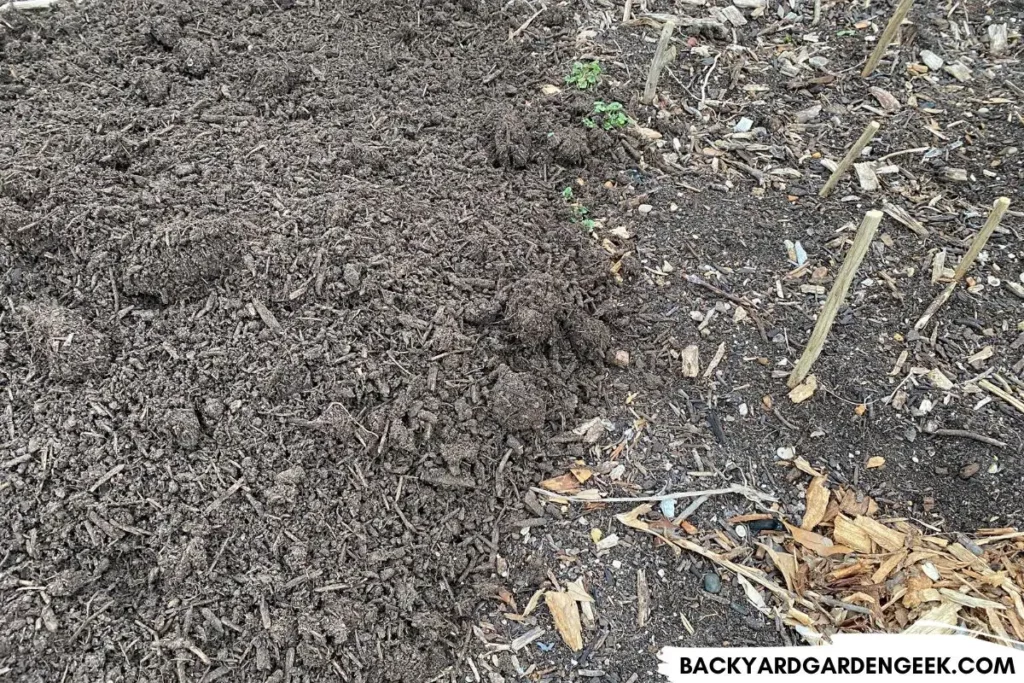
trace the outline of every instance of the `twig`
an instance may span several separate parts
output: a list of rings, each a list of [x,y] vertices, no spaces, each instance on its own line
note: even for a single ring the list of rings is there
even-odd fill
[[[623,23],[630,21],[632,13],[632,0],[625,0],[622,19]]]
[[[827,197],[833,190],[841,177],[847,172],[854,161],[861,153],[866,145],[868,144],[880,127],[879,123],[871,120],[861,135],[838,165],[819,192],[819,197]]]
[[[1006,447],[1006,443],[993,438],[965,430],[957,429],[937,429],[929,433],[934,435],[941,436],[961,437],[975,440],[998,448],[1002,448]]]
[[[803,381],[820,354],[827,337],[859,266],[864,258],[883,215],[880,211],[873,210],[866,213],[854,239],[853,245],[845,258],[806,347],[789,378],[787,384],[790,388],[794,388]]]
[[[775,417],[786,427],[795,431],[799,431],[799,427],[786,419],[781,413],[778,409],[777,406],[773,406],[772,411]]]
[[[882,211],[905,226],[916,234],[923,237],[927,236],[929,232],[922,224],[901,207],[887,202],[883,202]]]
[[[664,24],[648,74],[641,103],[648,105],[653,103],[656,95],[656,91],[661,72],[667,64],[675,58],[676,50],[671,44],[672,35],[676,27],[676,23],[671,20]]]
[[[964,276],[984,247],[990,237],[998,226],[1010,203],[1009,199],[1005,197],[999,197],[995,201],[991,212],[985,224],[974,238],[961,262],[955,272],[953,279],[929,305],[924,313],[914,326],[914,331],[919,331],[927,326],[933,316],[951,297],[957,285]]]
[[[710,496],[706,495],[702,495],[691,503],[678,515],[672,520],[673,525],[678,525],[687,519],[702,505],[710,499]]]
[[[704,104],[706,101],[706,89],[711,75],[717,65],[720,53],[715,55],[713,62],[706,74],[702,83],[700,104]]]
[[[509,42],[515,40],[521,33],[527,29],[534,20],[538,16],[546,9],[543,6],[527,19],[522,25],[509,35]]]
[[[225,493],[213,501],[206,509],[205,514],[209,514],[215,510],[245,485],[245,477],[239,477],[225,492]]]
[[[1024,403],[1008,392],[986,380],[980,380],[977,385],[986,390],[1010,404],[1024,415]]]
[[[871,610],[867,608],[838,600],[812,591],[808,591],[807,595],[813,599],[834,607],[842,608],[854,613],[870,616],[872,616]]]
[[[758,316],[754,311],[754,306],[751,302],[723,290],[713,285],[696,275],[688,274],[685,279],[690,283],[704,288],[722,297],[727,299],[737,305],[743,307],[754,322],[758,329],[763,341],[768,342],[768,338],[763,326]]]
[[[654,502],[715,495],[738,494],[756,501],[776,501],[775,496],[741,485],[734,485],[727,488],[695,491],[686,491],[654,496],[604,498],[592,498],[585,496],[575,496],[560,494],[536,487],[530,487],[532,491],[565,501],[591,503],[631,503]]]
[[[879,39],[877,44],[870,56],[861,74],[862,78],[868,78],[877,66],[906,16],[909,12],[913,4],[914,0],[901,0],[894,13]]]

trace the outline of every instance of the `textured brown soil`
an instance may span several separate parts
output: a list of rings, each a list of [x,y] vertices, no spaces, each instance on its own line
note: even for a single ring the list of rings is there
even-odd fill
[[[485,621],[509,641],[528,629],[492,618],[498,585],[510,588],[521,608],[547,577],[586,577],[602,618],[575,659],[550,631],[520,657],[548,680],[568,680],[572,668],[593,668],[591,680],[650,679],[656,648],[679,641],[681,611],[698,627],[694,643],[777,642],[774,626],[750,612],[732,583],[712,599],[698,591],[705,565],[656,550],[609,522],[606,510],[580,524],[580,511],[524,507],[524,491],[588,455],[581,444],[551,444],[550,438],[598,415],[614,421],[613,442],[643,413],[653,425],[629,455],[626,493],[701,486],[684,472],[706,469],[792,496],[783,475],[765,466],[785,444],[905,510],[928,495],[954,527],[1020,522],[1020,417],[998,411],[945,415],[946,425],[974,429],[1008,441],[999,475],[960,480],[959,466],[992,461],[988,448],[975,442],[905,437],[907,416],[852,410],[889,393],[892,356],[877,318],[909,319],[932,294],[926,286],[897,303],[881,291],[850,306],[816,372],[833,393],[798,409],[785,405],[781,381],[747,357],[794,358],[810,327],[799,307],[766,310],[769,341],[721,316],[704,341],[689,315],[720,300],[681,281],[652,276],[664,259],[695,273],[708,263],[740,269],[726,288],[768,294],[788,266],[776,256],[787,237],[814,251],[863,206],[795,206],[779,191],[760,201],[719,193],[712,179],[655,174],[614,134],[580,127],[595,97],[573,92],[543,97],[540,85],[560,82],[578,51],[577,26],[594,8],[582,3],[549,6],[512,42],[509,38],[534,12],[524,4],[479,0],[141,2],[116,0],[41,14],[4,14],[0,40],[0,392],[0,671],[17,680],[425,681],[435,676],[471,676]],[[617,283],[606,250],[570,220],[560,190],[571,185],[610,226],[628,222],[633,239]],[[623,35],[622,71],[598,95],[633,109],[651,48]],[[985,305],[963,296],[944,313],[956,346],[1018,302],[998,297]],[[727,336],[731,348],[712,389],[681,378],[670,351],[696,341],[705,360]],[[565,560],[567,547],[586,559],[592,525],[625,537],[622,571]],[[635,574],[644,568],[657,602],[648,631],[635,628]],[[739,402],[755,407],[771,393],[798,430],[761,411],[735,418]],[[743,510],[733,500],[694,517],[702,525]],[[519,521],[541,519],[533,547],[522,539]],[[862,459],[882,453],[889,468],[865,475]],[[511,680],[521,674],[495,657],[480,660]],[[708,414],[723,415],[725,444],[709,429]],[[652,119],[643,124],[683,135],[686,125]],[[631,351],[628,370],[611,363],[618,348]],[[881,269],[889,253],[875,252],[866,268]],[[1014,339],[1013,329],[999,329],[1000,350]],[[634,212],[642,201],[656,207],[645,219]],[[684,196],[678,180],[705,192]]]
[[[507,26],[494,2],[375,3],[285,7],[259,2],[109,2],[50,14],[4,15],[0,203],[3,388],[0,553],[0,667],[18,680],[215,680],[337,680],[421,680],[446,668],[468,645],[463,617],[476,602],[478,577],[492,573],[499,527],[522,486],[536,480],[537,439],[598,399],[608,338],[606,270],[595,246],[565,221],[542,167],[557,152],[542,134],[570,114],[534,106],[527,86],[548,63],[565,62],[553,45],[532,55],[506,44]]]

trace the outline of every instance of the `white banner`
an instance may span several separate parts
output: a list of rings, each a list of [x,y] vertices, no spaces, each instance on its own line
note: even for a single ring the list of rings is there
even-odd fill
[[[888,680],[911,681],[954,680],[958,683],[1009,681],[1024,681],[1024,650],[959,635],[877,634],[840,634],[832,636],[832,644],[816,647],[664,648],[659,654],[659,671],[671,683],[693,683],[697,681],[712,681],[716,683],[820,683],[823,679],[844,683],[875,683]]]

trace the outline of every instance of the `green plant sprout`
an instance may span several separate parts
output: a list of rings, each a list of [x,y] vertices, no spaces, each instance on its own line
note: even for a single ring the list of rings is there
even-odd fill
[[[596,61],[586,63],[580,62],[575,62],[572,66],[570,74],[565,77],[566,84],[574,85],[581,90],[585,90],[596,85],[602,72],[600,64]]]
[[[578,223],[589,233],[593,233],[596,227],[596,221],[588,217],[589,215],[589,209],[581,203],[575,200],[574,193],[572,187],[565,187],[561,192],[562,197],[569,205],[572,223]]]
[[[588,128],[596,128],[597,124],[594,117],[600,117],[602,127],[606,130],[611,130],[625,127],[629,123],[629,118],[625,113],[623,105],[618,102],[609,102],[595,101],[592,116],[583,118],[583,125]]]

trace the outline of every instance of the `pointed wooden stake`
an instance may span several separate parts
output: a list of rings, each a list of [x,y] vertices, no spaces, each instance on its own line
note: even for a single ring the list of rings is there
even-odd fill
[[[867,78],[874,70],[882,58],[888,46],[893,39],[900,26],[908,14],[913,4],[914,0],[901,0],[894,13],[880,37],[876,46],[869,58],[861,74],[862,78]]]
[[[675,21],[666,21],[663,27],[650,68],[641,102],[648,105],[653,103],[656,95],[656,91],[661,72],[668,63],[675,59],[676,51],[671,44],[671,39],[676,26]]]
[[[914,331],[919,331],[927,325],[933,316],[951,297],[957,285],[961,281],[996,229],[1009,206],[1010,200],[1006,197],[999,197],[995,201],[991,212],[985,224],[972,241],[966,253],[955,272],[953,279],[931,303],[921,317],[914,326]]]
[[[788,387],[792,389],[802,382],[821,353],[824,343],[844,300],[858,268],[863,260],[883,215],[881,211],[873,210],[866,214],[858,230],[851,248],[844,260],[823,308],[818,318],[808,344],[787,381]]]
[[[870,121],[860,137],[849,150],[845,157],[841,160],[836,169],[831,175],[826,183],[819,192],[820,197],[826,197],[831,193],[842,176],[848,171],[850,167],[880,128],[880,124],[875,121]]]

